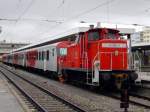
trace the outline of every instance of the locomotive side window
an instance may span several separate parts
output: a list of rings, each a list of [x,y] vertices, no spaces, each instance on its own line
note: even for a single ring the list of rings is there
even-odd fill
[[[62,56],[67,55],[67,48],[60,48],[60,55]]]
[[[99,32],[95,31],[97,32],[89,32],[88,35],[88,40],[91,41],[99,40],[100,37]]]

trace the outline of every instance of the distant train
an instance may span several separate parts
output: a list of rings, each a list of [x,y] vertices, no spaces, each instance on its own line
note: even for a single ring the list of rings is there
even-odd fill
[[[120,88],[123,81],[128,79],[129,83],[134,83],[138,76],[134,70],[130,70],[128,66],[129,66],[128,61],[128,52],[127,41],[120,39],[119,31],[115,29],[103,28],[92,28],[85,32],[79,32],[73,36],[74,40],[70,40],[62,41],[51,43],[43,44],[39,46],[31,47],[24,49],[20,49],[8,54],[3,55],[2,59],[4,63],[8,63],[14,65],[18,65],[23,67],[39,69],[45,71],[50,71],[52,76],[58,77],[62,81],[73,81],[77,83],[80,83],[93,86],[103,86],[107,85],[112,86],[112,85],[116,86]]]

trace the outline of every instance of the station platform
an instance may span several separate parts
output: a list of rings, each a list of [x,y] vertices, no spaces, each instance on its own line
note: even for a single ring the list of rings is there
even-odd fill
[[[7,83],[4,79],[0,73],[0,112],[25,112],[21,105],[19,103],[17,99],[14,95],[10,89],[10,88]]]
[[[137,72],[138,74],[138,80],[145,81],[146,81],[150,82],[150,72]]]

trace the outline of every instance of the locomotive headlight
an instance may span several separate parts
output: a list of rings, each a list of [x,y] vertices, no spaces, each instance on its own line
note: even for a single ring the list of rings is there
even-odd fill
[[[99,67],[100,65],[100,63],[96,63],[96,65],[94,66]]]
[[[94,63],[95,67],[99,67],[100,65],[100,61],[96,60]]]

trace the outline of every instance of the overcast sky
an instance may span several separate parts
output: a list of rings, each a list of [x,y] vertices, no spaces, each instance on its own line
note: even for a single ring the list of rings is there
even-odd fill
[[[83,26],[79,21],[85,21],[87,26],[87,23],[105,22],[110,24],[114,23],[113,25],[115,28],[115,24],[126,24],[117,26],[124,27],[125,25],[129,25],[129,27],[133,27],[129,24],[136,24],[150,26],[150,0],[0,0],[0,20],[0,25],[2,28],[2,32],[0,35],[0,41],[5,40],[11,42],[28,42],[32,43],[40,41],[43,41],[58,37],[60,36],[54,36],[62,33],[68,31],[74,27]],[[105,26],[105,24],[102,25]]]

